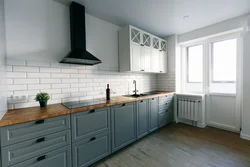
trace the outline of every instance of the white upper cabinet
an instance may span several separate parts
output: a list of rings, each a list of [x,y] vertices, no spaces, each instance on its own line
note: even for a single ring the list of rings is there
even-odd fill
[[[120,71],[122,72],[126,71],[135,72],[147,72],[162,73],[166,72],[167,66],[166,68],[167,63],[161,63],[161,61],[167,62],[166,61],[166,49],[167,43],[163,40],[146,32],[135,27],[129,25],[119,31],[119,61]],[[165,56],[162,56],[164,52]]]

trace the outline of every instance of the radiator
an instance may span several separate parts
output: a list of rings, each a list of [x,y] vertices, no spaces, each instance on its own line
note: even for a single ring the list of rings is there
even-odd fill
[[[175,117],[176,123],[180,122],[195,126],[203,128],[206,126],[205,113],[205,102],[206,102],[204,94],[191,94],[185,93],[187,94],[182,93],[178,93],[176,94],[175,103]]]
[[[195,100],[189,99],[178,98],[178,117],[181,118],[193,121],[198,121],[198,117],[199,105],[200,101],[199,100]]]

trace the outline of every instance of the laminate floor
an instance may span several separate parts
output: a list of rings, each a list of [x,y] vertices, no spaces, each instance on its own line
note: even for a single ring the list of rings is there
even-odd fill
[[[125,148],[120,151],[96,164],[92,167],[250,167],[250,141],[240,139],[239,134],[208,127],[203,129],[182,124],[171,124],[144,138]]]

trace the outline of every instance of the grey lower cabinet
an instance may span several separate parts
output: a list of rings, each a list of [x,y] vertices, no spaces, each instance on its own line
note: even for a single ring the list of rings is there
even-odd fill
[[[159,127],[162,127],[172,122],[173,122],[173,94],[170,94],[159,98]]]
[[[35,157],[23,162],[17,164],[10,167],[71,167],[71,146],[67,146],[48,153],[42,155],[38,157]]]
[[[137,139],[141,138],[149,133],[149,119],[148,100],[141,100],[136,103],[137,105]]]
[[[73,167],[85,167],[90,165],[107,156],[111,153],[111,149],[110,144],[111,146],[110,133],[110,107],[103,108],[82,112],[71,114],[72,132],[72,155]]]
[[[46,167],[71,167],[71,142],[70,119],[70,115],[61,116],[34,121],[21,124],[3,127],[1,129],[1,163],[2,167]]]
[[[72,147],[72,153],[73,167],[83,167],[88,166],[109,155],[111,150],[110,149],[110,137],[109,132],[105,132],[105,133],[100,134],[93,137],[88,138],[79,142],[73,144]]]
[[[152,132],[158,129],[158,119],[159,109],[158,98],[153,98],[149,99],[149,132]]]
[[[111,111],[112,129],[112,152],[114,152],[122,148],[135,141],[136,139],[136,120],[135,103],[128,103],[124,104],[111,107]]]

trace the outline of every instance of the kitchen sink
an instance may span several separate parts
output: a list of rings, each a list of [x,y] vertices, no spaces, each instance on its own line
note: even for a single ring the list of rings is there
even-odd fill
[[[154,95],[158,93],[156,92],[144,92],[146,93],[139,94],[125,95],[122,96],[127,97],[131,97],[135,98],[147,96]]]

